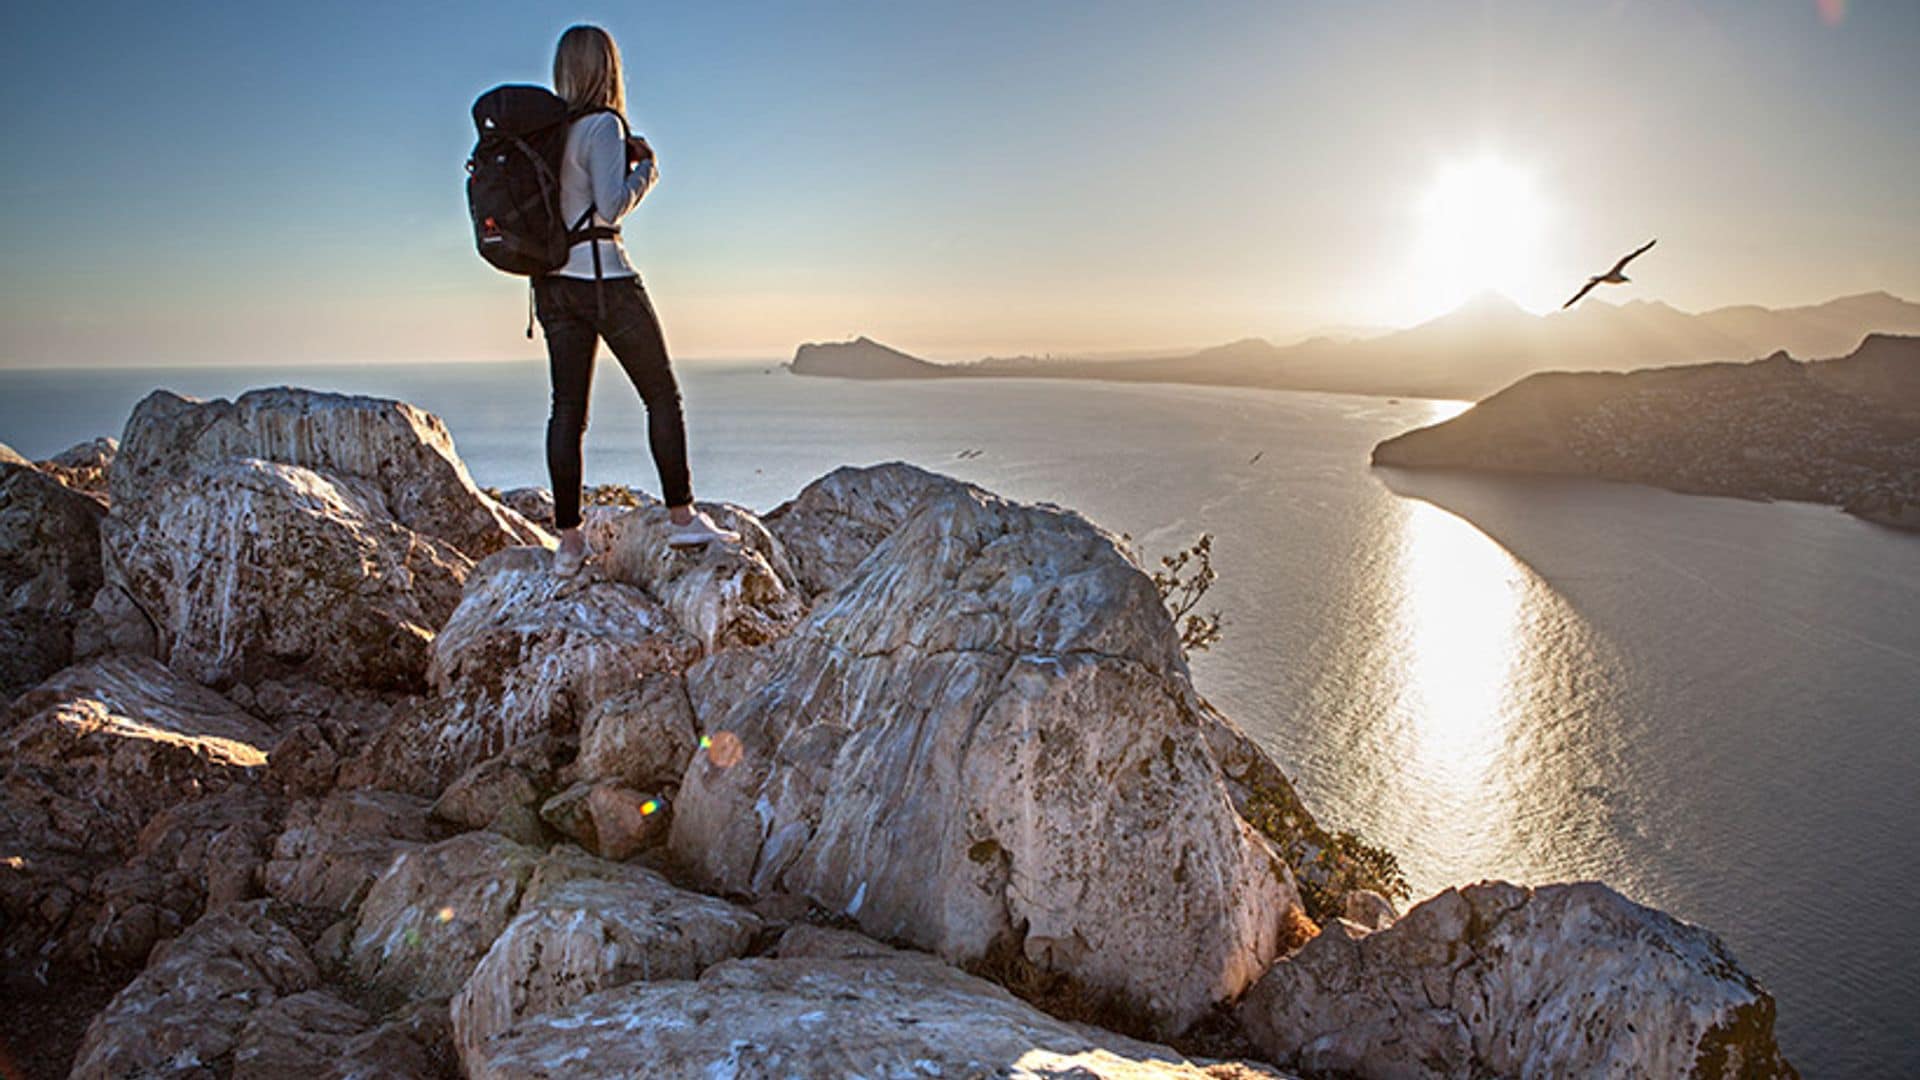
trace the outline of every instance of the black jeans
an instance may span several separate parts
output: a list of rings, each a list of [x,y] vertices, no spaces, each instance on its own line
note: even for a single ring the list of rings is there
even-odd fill
[[[659,475],[663,499],[668,506],[688,505],[692,500],[681,398],[659,324],[639,277],[606,278],[602,283],[604,307],[592,280],[548,276],[534,279],[536,310],[548,345],[552,391],[551,411],[546,433],[546,452],[555,503],[555,525],[563,529],[579,525],[583,444],[597,343],[603,337],[643,400],[647,412],[649,443]]]

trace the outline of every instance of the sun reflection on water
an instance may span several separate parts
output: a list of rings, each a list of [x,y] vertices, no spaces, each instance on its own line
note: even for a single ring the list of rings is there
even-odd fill
[[[1505,756],[1517,710],[1518,685],[1527,650],[1521,640],[1526,592],[1523,570],[1503,548],[1466,522],[1428,503],[1403,499],[1390,638],[1400,661],[1391,738],[1404,766],[1422,839],[1460,861],[1493,869],[1511,849],[1516,796]]]

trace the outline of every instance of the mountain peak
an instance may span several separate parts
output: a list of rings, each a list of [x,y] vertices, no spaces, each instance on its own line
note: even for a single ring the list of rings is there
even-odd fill
[[[1497,290],[1489,288],[1479,291],[1454,310],[1458,312],[1491,313],[1525,313],[1524,309],[1514,300]]]

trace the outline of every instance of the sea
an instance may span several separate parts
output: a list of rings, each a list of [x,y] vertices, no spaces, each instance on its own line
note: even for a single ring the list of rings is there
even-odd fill
[[[1417,897],[1490,877],[1530,883],[1593,879],[1717,933],[1778,1000],[1778,1037],[1808,1077],[1920,1076],[1920,539],[1824,507],[1694,496],[1614,483],[1374,470],[1367,455],[1379,439],[1455,414],[1464,403],[1241,389],[1045,380],[858,381],[796,376],[771,360],[682,364],[696,492],[766,511],[840,464],[910,461],[1024,500],[1060,503],[1128,537],[1150,559],[1211,534],[1225,637],[1191,664],[1198,689],[1260,740],[1289,771],[1317,818],[1395,851]],[[484,364],[0,372],[0,439],[32,458],[120,429],[135,402],[158,386],[203,398],[279,384],[401,397],[442,416],[477,482],[502,488],[546,483],[541,447],[548,386],[541,362]],[[586,477],[658,491],[637,398],[610,362],[597,376]]]

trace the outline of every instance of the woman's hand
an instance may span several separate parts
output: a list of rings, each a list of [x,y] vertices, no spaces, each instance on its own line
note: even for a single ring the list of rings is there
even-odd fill
[[[654,151],[642,135],[630,135],[627,140],[627,156],[629,165],[635,165],[641,162],[654,157]]]

